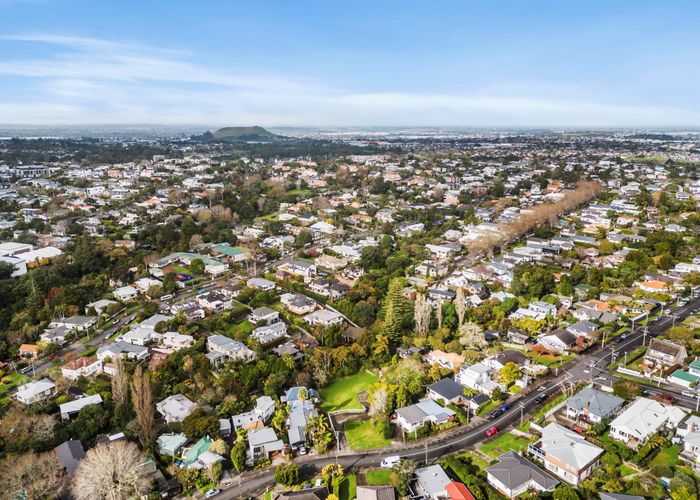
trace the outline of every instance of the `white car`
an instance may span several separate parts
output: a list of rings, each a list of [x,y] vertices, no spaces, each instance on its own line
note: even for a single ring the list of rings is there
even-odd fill
[[[697,396],[697,394],[695,392],[687,390],[683,390],[685,391],[682,391],[682,396],[684,396],[690,398],[696,398]]]
[[[214,488],[209,490],[205,493],[205,497],[207,498],[211,498],[216,496],[219,495],[221,491],[218,489]]]
[[[400,457],[398,456],[390,456],[385,458],[381,461],[380,466],[383,468],[392,468],[394,465],[400,461]]]

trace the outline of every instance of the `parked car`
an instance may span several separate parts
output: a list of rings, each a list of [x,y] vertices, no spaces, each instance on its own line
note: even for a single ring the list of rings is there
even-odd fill
[[[488,429],[487,429],[485,433],[487,437],[491,437],[498,433],[499,431],[499,429],[495,426],[493,426]]]
[[[537,404],[541,404],[543,401],[547,399],[547,394],[542,393],[544,394],[539,394],[533,401]]]
[[[497,418],[501,416],[504,412],[505,411],[500,408],[498,408],[494,410],[489,414],[489,418],[492,420]]]
[[[505,403],[500,406],[501,411],[504,412],[508,411],[512,406],[511,404]]]
[[[380,466],[383,468],[391,468],[397,463],[401,460],[399,456],[390,456],[385,458],[380,462]]]
[[[682,391],[682,395],[689,398],[696,398],[697,396],[697,394],[695,392],[687,390],[683,390],[685,391]]]
[[[213,489],[209,489],[205,494],[206,499],[207,498],[211,498],[216,496],[220,494],[221,492],[220,490],[216,488],[211,488]]]

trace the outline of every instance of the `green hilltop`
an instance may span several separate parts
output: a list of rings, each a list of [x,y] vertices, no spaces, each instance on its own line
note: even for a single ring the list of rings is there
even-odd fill
[[[253,126],[251,127],[224,127],[213,132],[213,137],[217,139],[234,139],[247,140],[263,138],[277,138],[278,136],[259,126]]]

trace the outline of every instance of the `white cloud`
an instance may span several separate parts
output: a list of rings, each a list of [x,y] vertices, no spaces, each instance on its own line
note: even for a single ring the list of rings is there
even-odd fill
[[[468,95],[392,92],[359,93],[331,86],[312,78],[267,75],[238,69],[211,67],[191,62],[192,55],[186,52],[92,38],[36,34],[0,37],[0,49],[3,42],[51,45],[51,55],[19,60],[0,56],[0,90],[5,77],[28,82],[25,97],[4,102],[0,92],[0,117],[8,124],[189,124],[210,126],[244,124],[258,124],[270,126],[319,125],[434,125],[491,126],[648,126],[699,125],[700,116],[696,111],[662,107],[599,103],[589,97],[580,99],[575,85],[562,85],[549,98],[532,92],[536,82],[523,87],[521,96],[517,87],[483,89]]]

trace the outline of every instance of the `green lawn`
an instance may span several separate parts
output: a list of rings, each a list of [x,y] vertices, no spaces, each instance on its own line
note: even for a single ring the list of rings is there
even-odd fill
[[[241,332],[248,334],[252,332],[255,327],[250,321],[246,320],[242,322],[231,326],[227,331],[231,334],[235,334]]]
[[[502,403],[495,401],[491,401],[481,407],[480,407],[477,413],[478,416],[482,416],[485,415],[493,410],[497,407]]]
[[[377,376],[364,370],[352,376],[345,377],[338,380],[326,388],[321,389],[320,394],[322,402],[321,408],[323,412],[329,412],[347,409],[362,409],[362,406],[358,398],[357,394],[366,391],[369,386],[378,380]]]
[[[466,458],[470,459],[473,464],[483,470],[489,467],[490,465],[481,455],[475,452],[471,451],[466,452],[461,455]]]
[[[18,386],[23,384],[29,381],[29,377],[15,372],[11,372],[4,376],[0,381],[0,399],[5,398],[11,391],[15,390]]]
[[[351,449],[356,450],[371,448],[378,448],[390,445],[390,440],[385,438],[377,428],[371,419],[366,421],[350,421],[345,424],[345,437]]]
[[[338,494],[339,500],[353,500],[356,496],[357,477],[355,474],[351,474],[344,477],[340,482],[338,486]]]
[[[679,445],[673,445],[662,449],[654,458],[649,464],[648,468],[652,469],[651,468],[657,465],[666,465],[670,467],[675,467],[680,462],[679,457]]]
[[[494,458],[497,458],[504,453],[511,451],[524,451],[530,442],[526,439],[509,433],[503,433],[498,437],[482,446],[479,451]]]
[[[387,469],[376,469],[365,472],[365,479],[368,485],[387,485],[391,484],[391,470]]]
[[[563,355],[559,356],[547,355],[540,355],[531,351],[525,352],[525,353],[530,359],[533,363],[540,364],[546,366],[559,365],[564,364],[571,360],[576,356],[572,355]]]
[[[636,470],[629,466],[624,463],[620,465],[620,475],[623,477],[637,473],[637,470]]]

